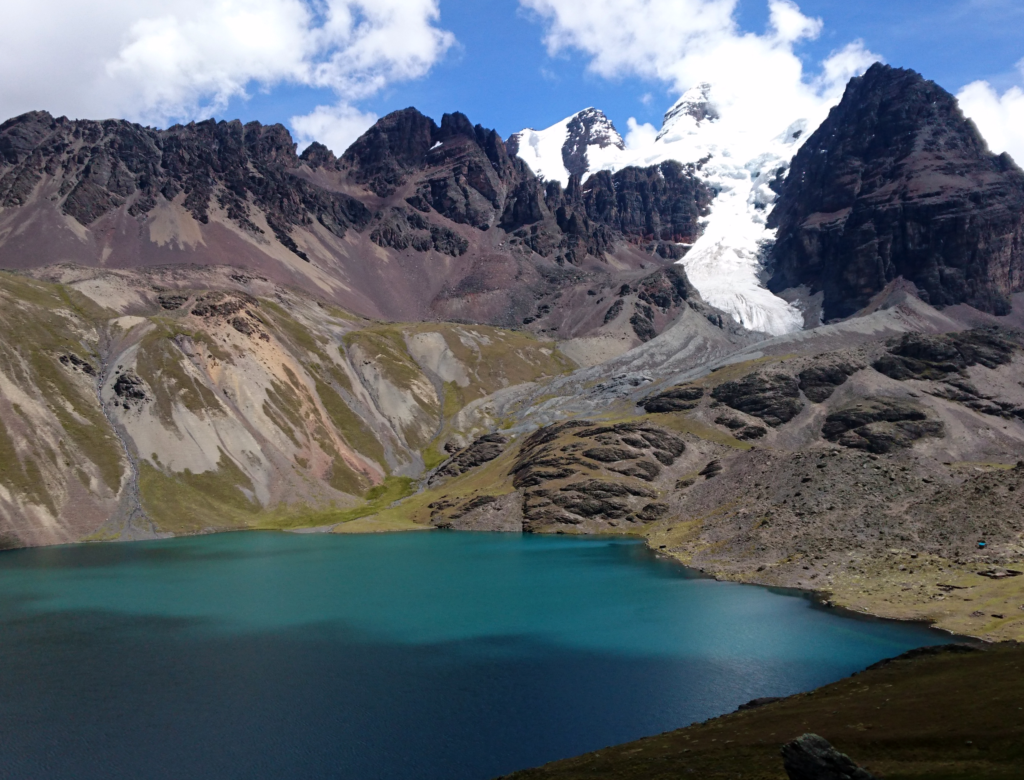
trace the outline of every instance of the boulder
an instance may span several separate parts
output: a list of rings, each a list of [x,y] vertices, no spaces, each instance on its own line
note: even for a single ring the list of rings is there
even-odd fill
[[[838,751],[826,739],[814,734],[805,734],[782,747],[782,753],[785,769],[790,780],[875,780],[874,776],[866,770],[860,767],[846,755]]]
[[[848,377],[861,368],[850,363],[840,363],[815,365],[803,370],[799,374],[799,387],[808,399],[815,403],[820,403],[828,399],[834,392],[835,388],[845,383]]]
[[[710,461],[699,473],[698,476],[703,476],[707,479],[710,479],[718,475],[724,469],[718,459]]]
[[[447,460],[440,466],[429,481],[434,482],[444,478],[457,476],[467,471],[497,458],[504,450],[504,446],[509,441],[503,435],[494,433],[480,437],[468,447]]]
[[[622,475],[641,479],[649,482],[654,480],[660,475],[661,471],[660,467],[655,463],[645,460],[634,460],[625,465],[621,466],[612,467],[611,470]]]

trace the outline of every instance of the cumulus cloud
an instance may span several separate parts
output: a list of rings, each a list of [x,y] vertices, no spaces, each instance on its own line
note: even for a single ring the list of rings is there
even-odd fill
[[[268,90],[285,83],[333,90],[337,102],[292,121],[306,142],[314,130],[338,145],[353,140],[351,133],[373,119],[352,106],[392,82],[423,77],[454,43],[452,34],[440,28],[438,0],[148,0],[99,0],[90,4],[71,0],[42,0],[11,5],[0,28],[0,114],[8,117],[37,107],[77,117],[121,116],[153,124],[203,117],[223,109],[233,97],[247,97],[252,89]],[[338,127],[330,127],[329,118],[337,117]]]
[[[303,148],[313,141],[318,141],[334,151],[339,155],[372,125],[378,118],[376,114],[362,111],[348,104],[330,106],[318,106],[309,114],[292,117],[290,122],[300,146]]]
[[[659,130],[649,123],[639,123],[635,118],[630,117],[627,122],[627,133],[624,141],[627,149],[634,150],[643,149],[649,147],[655,140]]]
[[[796,116],[820,122],[830,105],[838,101],[847,80],[880,58],[856,40],[825,59],[819,72],[807,74],[795,49],[800,42],[816,38],[824,27],[821,19],[807,17],[791,0],[769,0],[769,23],[763,34],[742,31],[735,20],[736,0],[552,0],[520,0],[521,5],[537,14],[546,26],[545,43],[553,56],[573,49],[589,56],[589,70],[608,79],[636,76],[667,82],[678,94],[703,81],[713,84],[715,101],[725,121],[760,124],[769,138],[783,131]]]
[[[993,152],[999,153],[1007,152],[1024,168],[1024,91],[1018,86],[1010,87],[1001,96],[988,81],[975,81],[965,87],[956,96],[964,113],[975,122]],[[1024,59],[1017,66],[1024,81]]]

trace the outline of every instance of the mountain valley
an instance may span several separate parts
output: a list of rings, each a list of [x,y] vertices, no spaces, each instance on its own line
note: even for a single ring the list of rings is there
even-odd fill
[[[1024,174],[1008,156],[993,156],[947,92],[912,72],[877,65],[856,80],[818,130],[799,120],[766,147],[723,152],[711,86],[694,89],[669,111],[654,153],[634,156],[604,115],[591,108],[546,131],[523,131],[508,142],[456,112],[437,122],[410,108],[383,118],[339,157],[315,142],[300,154],[283,127],[211,121],[156,130],[118,120],[91,122],[32,112],[0,126],[0,359],[0,537],[7,548],[263,528],[329,532],[449,529],[561,534],[627,534],[711,577],[816,591],[835,605],[886,617],[931,621],[950,631],[993,639],[1024,639],[1024,340]]]

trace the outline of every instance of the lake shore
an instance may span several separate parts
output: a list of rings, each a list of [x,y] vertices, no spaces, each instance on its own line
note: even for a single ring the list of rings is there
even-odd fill
[[[974,638],[985,642],[1024,641],[1024,576],[986,576],[981,565],[958,565],[955,561],[893,549],[883,558],[858,555],[835,568],[822,586],[795,573],[792,568],[759,570],[740,561],[721,561],[719,567],[694,563],[694,548],[666,549],[660,534],[608,533],[604,535],[628,539],[642,539],[652,551],[713,579],[738,583],[796,590],[809,594],[824,604],[847,610],[852,614],[901,621],[919,622],[954,635]],[[413,519],[394,506],[385,511],[346,521],[308,527],[255,529],[301,533],[369,534],[438,531],[435,527]]]
[[[987,642],[1024,641],[1024,576],[985,576],[986,566],[965,564],[903,550],[891,550],[884,558],[862,555],[846,556],[826,577],[824,586],[817,585],[819,578],[811,579],[798,575],[790,565],[778,570],[745,565],[739,561],[723,561],[719,567],[695,564],[694,548],[668,549],[659,533],[644,535],[633,533],[609,534],[625,538],[643,538],[651,550],[693,570],[722,581],[798,590],[812,595],[823,603],[857,614],[893,620],[920,622],[951,634],[974,638]],[[371,516],[339,525],[316,529],[338,533],[372,533],[433,530],[431,526],[400,517],[393,511],[381,516]]]
[[[761,704],[684,728],[508,775],[505,780],[596,780],[605,778],[659,780],[693,775],[711,780],[741,776],[780,780],[786,777],[780,752],[781,746],[807,732],[816,733],[878,777],[966,778],[1008,780],[1018,776],[1024,741],[1024,725],[1018,705],[1024,694],[1024,680],[1019,673],[1024,649],[1013,643],[1003,643],[978,651],[959,645],[946,646],[935,653],[912,652],[816,690]]]
[[[922,622],[940,630],[989,642],[1024,641],[1024,578],[1014,575],[992,576],[982,566],[960,565],[945,559],[895,550],[885,558],[857,558],[854,564],[843,567],[830,576],[825,587],[816,587],[788,571],[779,576],[769,570],[745,569],[735,566],[716,568],[696,566],[697,570],[721,580],[775,587],[793,588],[813,594],[823,602],[859,614],[894,620]],[[658,549],[657,538],[648,540],[649,547],[693,568],[692,554]]]

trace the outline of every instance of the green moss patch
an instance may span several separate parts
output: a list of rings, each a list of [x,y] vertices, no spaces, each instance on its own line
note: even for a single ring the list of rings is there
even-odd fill
[[[445,461],[448,457],[447,453],[443,452],[435,445],[431,445],[422,449],[420,453],[424,463],[425,470],[429,471],[435,468]]]
[[[337,391],[318,376],[315,380],[316,391],[334,427],[352,449],[372,459],[386,469],[387,465],[383,446],[369,427],[348,405]]]
[[[12,438],[4,425],[0,421],[0,482],[13,493],[24,497],[30,503],[46,507],[52,514],[56,514],[56,507],[43,479],[37,462],[30,457],[23,461],[18,457]]]
[[[709,388],[715,387],[725,382],[741,379],[757,369],[766,367],[770,365],[784,363],[785,360],[796,357],[795,353],[776,356],[764,356],[760,358],[725,365],[694,381],[690,384],[700,385]]]
[[[323,510],[306,507],[280,507],[275,510],[263,514],[256,522],[254,528],[286,530],[297,528],[316,527],[344,524],[378,514],[395,502],[412,495],[415,491],[415,481],[407,477],[388,476],[383,483],[368,490],[363,504],[347,509],[329,509]]]
[[[345,335],[344,342],[347,347],[358,346],[378,364],[383,374],[394,386],[405,389],[411,387],[414,382],[429,383],[419,366],[413,359],[407,349],[402,328],[398,326],[376,326],[369,329],[353,332]],[[427,410],[436,413],[437,409],[432,409],[417,398],[418,402]]]
[[[275,302],[263,299],[260,306],[270,312],[273,325],[279,336],[283,335],[285,341],[291,342],[292,346],[296,346],[322,357],[323,354],[317,342],[309,330],[296,321],[286,310]]]
[[[508,471],[514,460],[517,447],[510,447],[496,459],[440,485],[431,487],[411,495],[395,505],[382,510],[367,519],[363,526],[363,530],[372,530],[375,524],[383,528],[402,525],[424,527],[429,526],[431,510],[429,505],[441,499],[457,502],[482,495],[500,496],[515,492]]]
[[[95,393],[84,388],[60,362],[60,356],[71,353],[87,362],[94,362],[95,345],[85,342],[77,328],[90,328],[97,324],[92,318],[108,314],[80,295],[57,285],[40,282],[0,272],[0,369],[29,395],[40,399],[54,415],[66,434],[65,456],[76,453],[96,466],[103,481],[113,493],[120,489],[123,466],[122,449],[102,411]],[[22,466],[26,480],[37,481],[30,475],[39,473],[38,463],[28,464],[29,460],[47,458],[55,462],[57,455],[35,442],[36,451]],[[39,503],[49,506],[52,501],[48,499]]]
[[[732,436],[718,429],[703,423],[689,416],[685,413],[675,412],[671,413],[661,413],[654,415],[647,415],[643,416],[654,425],[658,425],[678,433],[688,434],[701,439],[742,451],[748,451],[753,448],[750,443],[736,439]]]

